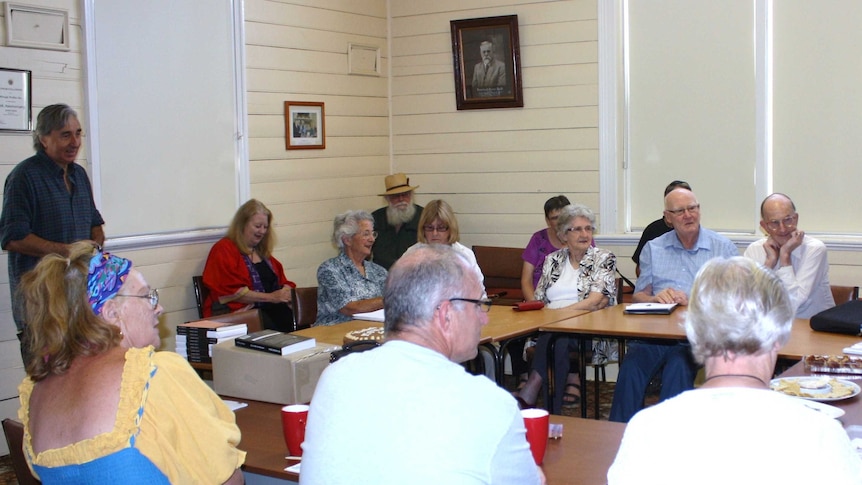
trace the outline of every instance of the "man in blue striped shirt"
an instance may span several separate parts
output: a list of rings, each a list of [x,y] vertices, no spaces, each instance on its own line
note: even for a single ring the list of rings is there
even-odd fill
[[[95,245],[103,245],[105,237],[103,229],[104,220],[96,208],[89,179],[84,168],[75,162],[82,143],[82,128],[75,111],[64,103],[46,106],[39,114],[33,134],[33,144],[36,154],[18,164],[10,173],[5,182],[0,220],[0,247],[8,252],[8,268],[13,315],[21,345],[22,357],[26,366],[28,359],[25,333],[26,327],[22,303],[15,292],[22,275],[33,268],[42,257],[48,254],[68,255],[69,244],[82,240],[90,240]]]
[[[665,196],[665,216],[672,226],[673,230],[649,242],[644,248],[640,256],[641,273],[637,280],[633,302],[646,302],[688,304],[688,298],[695,276],[702,265],[714,257],[726,258],[739,255],[739,251],[730,240],[700,225],[700,206],[694,192],[679,187]],[[646,389],[652,377],[662,370],[662,387],[659,400],[667,399],[692,388],[697,368],[692,358],[688,344],[674,343],[652,343],[634,341],[629,344],[627,353],[620,370],[609,419],[618,422],[626,422],[642,408]]]

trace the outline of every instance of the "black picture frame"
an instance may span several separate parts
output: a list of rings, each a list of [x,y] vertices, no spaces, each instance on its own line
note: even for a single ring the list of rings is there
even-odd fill
[[[514,108],[523,107],[518,24],[518,15],[501,16],[450,21],[453,55],[456,102],[458,110],[498,108]],[[483,59],[486,52],[491,54],[491,59]]]

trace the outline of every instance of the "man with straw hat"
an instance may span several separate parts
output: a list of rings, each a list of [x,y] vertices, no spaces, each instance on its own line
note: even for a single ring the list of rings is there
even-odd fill
[[[413,204],[413,193],[419,186],[410,186],[408,177],[402,172],[386,176],[385,181],[386,192],[379,194],[387,200],[388,205],[373,212],[374,228],[378,233],[372,251],[372,261],[388,269],[411,246],[417,242],[419,221],[423,207]]]

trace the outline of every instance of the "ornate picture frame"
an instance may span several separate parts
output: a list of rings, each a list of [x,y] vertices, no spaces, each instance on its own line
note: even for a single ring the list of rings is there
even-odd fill
[[[475,109],[523,107],[518,24],[518,15],[503,16],[450,21],[453,54],[456,102],[458,110]]]

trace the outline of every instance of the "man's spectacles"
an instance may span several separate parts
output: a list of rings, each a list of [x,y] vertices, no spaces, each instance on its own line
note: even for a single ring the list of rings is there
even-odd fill
[[[794,214],[784,218],[780,220],[772,220],[766,222],[766,226],[771,230],[778,230],[782,225],[786,228],[791,228],[796,226],[798,214]]]
[[[565,230],[566,233],[579,232],[577,233],[584,231],[582,232],[592,233],[594,230],[593,226],[589,225],[590,226],[584,226],[570,227]]]
[[[487,313],[490,311],[492,304],[492,300],[486,299],[478,299],[456,298],[451,298],[447,300],[451,302],[454,301],[460,301],[472,303],[480,307],[483,312]]]
[[[378,231],[366,231],[358,234],[360,237],[364,238],[368,238],[377,239],[378,235]]]
[[[434,232],[442,233],[450,231],[449,230],[449,226],[445,225],[438,226],[430,225],[424,225],[423,228],[425,232],[433,233]]]
[[[700,208],[700,204],[695,204],[679,209],[674,209],[672,210],[668,209],[664,211],[676,217],[680,216],[687,212],[694,214],[698,213]]]
[[[146,295],[129,295],[119,294],[115,296],[120,297],[143,298],[149,299],[149,303],[154,311],[157,307],[159,302],[159,295],[157,289],[153,289]]]

